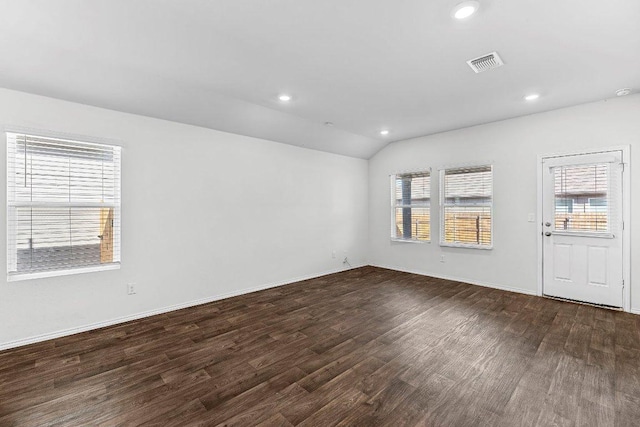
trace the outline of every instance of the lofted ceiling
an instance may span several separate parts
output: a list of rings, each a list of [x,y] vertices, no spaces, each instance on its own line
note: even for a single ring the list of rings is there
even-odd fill
[[[480,0],[480,11],[464,21],[454,20],[450,14],[458,0],[0,0],[0,86],[8,88],[122,111],[181,122],[361,158],[369,158],[389,142],[609,98],[620,88],[640,88],[640,0]],[[475,75],[465,61],[497,50],[505,66]],[[541,94],[537,101],[525,102],[522,97],[533,92]],[[292,100],[286,103],[277,100],[280,93],[291,94]],[[380,135],[381,129],[389,129],[389,136]]]

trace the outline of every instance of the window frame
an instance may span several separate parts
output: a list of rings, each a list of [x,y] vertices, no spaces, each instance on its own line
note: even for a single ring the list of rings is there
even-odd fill
[[[121,230],[122,222],[121,218],[122,204],[122,143],[116,140],[44,130],[11,126],[3,129],[7,170],[5,174],[7,194],[5,198],[5,211],[7,216],[6,227],[7,268],[6,273],[7,282],[13,282],[34,279],[63,276],[102,271],[116,270],[121,268],[121,255],[122,241]],[[12,250],[17,248],[11,246],[11,239],[17,235],[17,224],[11,220],[10,209],[20,205],[20,202],[10,202],[10,186],[16,178],[8,175],[14,171],[9,154],[9,134],[29,135],[35,137],[56,139],[90,145],[109,146],[119,151],[117,165],[118,175],[114,183],[114,189],[117,199],[112,205],[117,224],[114,228],[114,243],[117,247],[118,258],[112,262],[98,265],[90,265],[52,270],[25,272],[10,271],[11,267],[17,259]],[[77,202],[80,207],[87,203]],[[52,207],[56,206],[56,202],[50,202]],[[43,205],[49,203],[43,201]]]
[[[494,224],[495,209],[494,208],[495,199],[494,194],[494,177],[495,167],[493,162],[478,163],[454,165],[439,168],[439,223],[439,230],[440,234],[439,239],[439,244],[441,247],[464,248],[470,249],[489,250],[493,249],[495,240],[494,235],[495,231]],[[468,168],[480,168],[482,167],[489,167],[491,170],[491,201],[487,202],[470,204],[465,206],[471,206],[488,207],[490,210],[490,244],[485,245],[474,243],[445,242],[445,229],[446,225],[445,208],[450,207],[460,206],[460,204],[450,203],[446,203],[445,192],[445,175],[447,171],[452,170]]]
[[[432,168],[428,168],[400,171],[393,173],[389,175],[390,191],[390,240],[393,242],[420,244],[427,244],[431,243],[433,234],[432,207],[432,199],[433,179]],[[400,207],[405,207],[429,210],[429,240],[424,239],[422,240],[416,239],[407,239],[396,236],[395,230],[396,226],[395,215],[396,209]],[[396,202],[395,182],[397,176],[408,175],[413,175],[429,174],[429,205],[417,205],[413,206],[397,205]]]

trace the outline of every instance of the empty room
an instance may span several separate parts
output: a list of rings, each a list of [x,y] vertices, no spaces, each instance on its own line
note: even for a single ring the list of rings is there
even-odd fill
[[[0,280],[0,427],[19,426],[621,426],[640,426],[640,281],[633,266],[640,265],[640,1],[631,0],[0,0],[0,135],[6,207],[0,215],[5,280]]]

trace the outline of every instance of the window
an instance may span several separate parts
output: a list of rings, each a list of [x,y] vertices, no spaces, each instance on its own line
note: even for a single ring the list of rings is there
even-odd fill
[[[600,164],[563,166],[554,168],[555,194],[555,230],[586,232],[607,232],[609,221],[608,197],[609,189],[609,163]]]
[[[440,170],[441,224],[441,234],[440,241],[442,245],[492,248],[492,213],[493,209],[492,188],[492,166],[465,167]]]
[[[118,268],[120,259],[120,147],[16,133],[7,133],[8,271],[9,281],[24,278],[49,276],[101,269]]]
[[[391,176],[392,210],[391,214],[392,220],[392,225],[391,238],[395,240],[416,241],[430,241],[430,172],[420,172],[399,174]]]

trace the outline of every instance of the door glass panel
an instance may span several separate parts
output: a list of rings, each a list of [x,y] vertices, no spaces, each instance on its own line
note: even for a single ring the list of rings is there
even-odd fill
[[[554,188],[555,196],[555,229],[559,231],[602,232],[609,232],[609,163],[601,164],[556,167],[554,172],[555,184]]]

